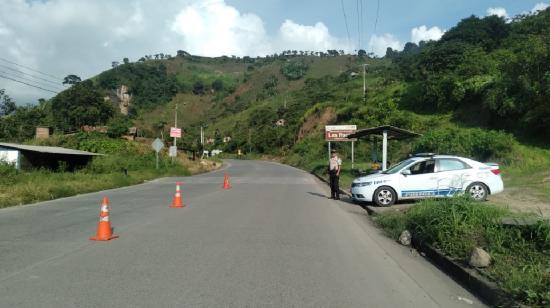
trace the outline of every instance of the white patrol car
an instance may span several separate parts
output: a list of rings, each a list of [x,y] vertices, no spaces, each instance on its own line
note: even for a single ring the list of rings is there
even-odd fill
[[[351,193],[354,201],[374,202],[377,206],[390,206],[398,200],[409,199],[417,199],[435,197],[447,197],[466,192],[475,200],[482,201],[486,199],[489,194],[496,194],[503,191],[503,185],[498,164],[482,163],[466,158],[447,155],[437,155],[429,154],[418,154],[408,159],[403,161],[383,172],[353,179]]]

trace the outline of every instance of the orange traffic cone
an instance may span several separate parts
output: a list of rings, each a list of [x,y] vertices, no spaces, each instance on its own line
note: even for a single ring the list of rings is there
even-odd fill
[[[112,235],[112,228],[109,219],[109,201],[107,197],[104,197],[102,202],[96,236],[94,237],[90,237],[90,240],[102,241],[106,241],[114,239],[120,237],[117,235]]]
[[[223,189],[230,189],[232,187],[230,183],[229,176],[226,174],[224,174],[224,178]]]
[[[183,203],[181,195],[180,186],[181,183],[180,182],[176,182],[176,192],[172,202],[171,208],[183,208],[185,205]]]

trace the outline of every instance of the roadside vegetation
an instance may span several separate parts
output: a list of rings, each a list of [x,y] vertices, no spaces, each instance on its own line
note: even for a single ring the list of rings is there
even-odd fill
[[[18,105],[0,88],[0,141],[33,143],[35,126],[50,126],[56,135],[40,143],[106,154],[93,160],[88,166],[75,172],[60,169],[16,172],[12,167],[0,163],[0,207],[32,202],[137,183],[160,176],[185,175],[206,169],[183,158],[173,165],[163,152],[160,169],[156,170],[150,145],[118,139],[134,125],[140,138],[162,138],[168,142],[175,108],[184,134],[178,145],[188,151],[223,150],[223,157],[233,157],[240,150],[247,159],[272,158],[326,177],[328,150],[324,137],[324,125],[355,124],[360,128],[391,125],[423,134],[417,139],[389,143],[389,161],[393,164],[414,152],[432,152],[465,156],[481,161],[499,163],[505,185],[504,197],[496,202],[500,207],[475,203],[462,198],[424,201],[405,213],[387,213],[376,220],[394,237],[405,228],[457,260],[463,260],[475,244],[486,249],[494,256],[494,264],[482,272],[524,303],[549,306],[549,229],[547,221],[531,227],[504,227],[498,221],[502,218],[524,209],[519,199],[545,207],[550,216],[550,38],[550,12],[549,8],[536,14],[517,16],[510,21],[495,16],[466,18],[447,31],[439,41],[407,43],[402,51],[388,49],[384,57],[375,57],[360,49],[357,54],[347,54],[342,50],[312,51],[289,50],[262,58],[226,56],[214,58],[195,56],[181,50],[173,57],[165,54],[147,55],[134,62],[125,57],[121,63],[114,61],[113,68],[85,81],[72,74],[65,79],[71,87],[49,100],[39,100],[38,104]],[[340,187],[347,189],[359,170],[371,171],[374,149],[380,161],[380,145],[361,139],[355,145],[355,167],[351,168],[351,147],[349,143],[332,143],[344,161]],[[127,86],[130,99],[128,116],[119,112],[117,89]],[[108,126],[107,135],[90,134],[62,135],[80,131],[83,125]],[[365,94],[362,73],[364,63],[367,67]],[[201,126],[204,131],[205,146],[200,144]]]
[[[515,217],[525,218],[525,215],[519,216],[506,209],[473,201],[466,197],[456,197],[442,200],[427,200],[420,202],[405,212],[389,211],[375,216],[375,220],[389,236],[397,240],[403,230],[409,230],[414,238],[429,244],[465,266],[473,248],[480,247],[490,253],[493,261],[489,267],[477,270],[514,296],[520,302],[536,306],[548,306],[550,302],[550,221],[541,220],[531,225],[503,225],[500,219]]]
[[[81,133],[71,136],[55,136],[39,143],[43,145],[60,146],[98,153],[105,154],[104,156],[95,157],[86,167],[75,171],[64,170],[61,163],[59,170],[48,170],[16,171],[11,165],[0,162],[0,207],[5,207],[31,203],[79,194],[141,183],[145,181],[164,176],[186,176],[194,173],[206,171],[214,167],[213,163],[205,166],[181,156],[173,163],[165,152],[160,155],[159,169],[156,169],[155,156],[149,144],[110,138],[102,134],[94,133]]]

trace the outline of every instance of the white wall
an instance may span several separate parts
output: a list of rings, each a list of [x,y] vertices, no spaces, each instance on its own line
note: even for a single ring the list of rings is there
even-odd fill
[[[0,161],[4,161],[15,165],[15,166],[18,170],[20,167],[19,160],[20,152],[16,150],[11,150],[0,148]]]

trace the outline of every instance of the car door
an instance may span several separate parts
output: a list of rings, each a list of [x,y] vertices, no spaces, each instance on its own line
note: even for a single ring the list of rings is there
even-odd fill
[[[401,171],[400,178],[400,199],[412,199],[432,197],[436,195],[437,182],[437,178],[434,172],[435,170],[435,159],[429,159],[418,162],[407,168],[410,172],[410,174],[404,174]]]
[[[466,185],[470,180],[472,168],[466,163],[456,158],[436,158],[436,165],[437,187],[436,195],[446,197],[455,195],[457,193],[462,192]]]

